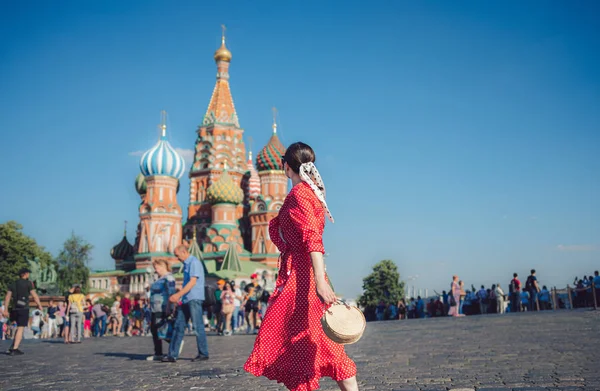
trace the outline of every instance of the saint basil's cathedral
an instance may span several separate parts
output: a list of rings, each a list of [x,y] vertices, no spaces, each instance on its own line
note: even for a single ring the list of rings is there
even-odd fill
[[[183,220],[182,207],[178,204],[179,180],[185,172],[184,158],[168,143],[164,114],[159,141],[140,158],[140,172],[135,181],[135,189],[141,197],[138,226],[134,245],[128,241],[125,233],[122,240],[109,251],[115,262],[115,270],[91,272],[89,284],[90,293],[101,294],[116,292],[143,293],[152,279],[151,263],[155,259],[166,259],[171,263],[175,277],[181,283],[181,264],[174,254],[175,247],[182,243],[189,247],[190,253],[200,259],[204,267],[207,280],[226,279],[247,279],[252,274],[276,269],[279,253],[268,234],[268,223],[278,212],[287,193],[288,181],[281,164],[285,149],[277,135],[277,126],[274,120],[271,138],[258,154],[254,165],[251,151],[247,152],[243,138],[244,131],[240,126],[229,85],[229,68],[232,56],[225,43],[224,34],[221,46],[214,54],[217,70],[216,83],[204,118],[197,131],[193,161],[189,170],[190,186],[187,214],[187,221]]]

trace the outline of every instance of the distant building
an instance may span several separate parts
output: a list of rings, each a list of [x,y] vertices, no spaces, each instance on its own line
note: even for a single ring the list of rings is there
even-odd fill
[[[204,118],[197,131],[194,160],[189,170],[190,186],[187,222],[182,223],[182,210],[176,198],[180,186],[179,179],[184,173],[184,159],[168,142],[165,119],[161,126],[161,134],[157,144],[147,151],[140,160],[140,172],[135,181],[135,187],[142,200],[138,210],[140,218],[134,245],[130,244],[125,233],[121,241],[111,249],[110,253],[115,262],[114,270],[96,271],[90,274],[89,288],[93,296],[117,292],[143,293],[153,278],[151,264],[153,259],[166,259],[172,264],[176,278],[181,281],[180,269],[181,264],[174,255],[174,248],[181,243],[188,244],[191,253],[202,261],[208,281],[222,279],[247,280],[252,273],[263,273],[267,270],[276,270],[279,253],[269,236],[268,223],[278,212],[286,196],[288,182],[281,163],[285,150],[277,135],[277,126],[274,120],[271,139],[258,154],[254,166],[251,150],[247,153],[229,85],[229,67],[232,56],[225,44],[225,36],[214,56],[217,68],[217,80]]]

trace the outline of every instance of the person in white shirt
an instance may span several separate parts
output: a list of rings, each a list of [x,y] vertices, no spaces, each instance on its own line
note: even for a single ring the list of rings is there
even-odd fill
[[[500,314],[504,314],[505,312],[505,302],[504,297],[505,293],[504,292],[501,288],[499,283],[496,285],[495,292],[497,303],[497,313]]]
[[[43,313],[39,309],[35,309],[32,313],[31,325],[30,326],[35,338],[39,338],[39,335],[41,331],[40,327]]]
[[[234,310],[232,316],[232,329],[234,333],[240,329],[242,325],[239,322],[239,315],[242,302],[243,298],[243,294],[240,288],[236,286],[235,281],[231,279],[230,284],[232,289],[234,293]]]
[[[5,340],[5,336],[3,332],[3,328],[4,324],[8,322],[8,320],[4,315],[5,310],[4,305],[5,304],[0,303],[0,340]]]

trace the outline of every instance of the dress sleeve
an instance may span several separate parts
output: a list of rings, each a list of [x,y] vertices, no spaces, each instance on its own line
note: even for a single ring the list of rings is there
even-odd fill
[[[304,192],[300,191],[290,193],[290,205],[289,210],[291,221],[301,237],[303,251],[309,252],[318,252],[325,253],[322,238],[324,227],[324,211],[322,207],[315,205],[315,200],[310,197],[316,198],[312,193],[308,193],[310,189]]]
[[[280,224],[279,216],[274,217],[269,223],[269,236],[271,240],[276,246],[280,252],[285,252],[286,248],[286,244],[282,239],[279,232]]]

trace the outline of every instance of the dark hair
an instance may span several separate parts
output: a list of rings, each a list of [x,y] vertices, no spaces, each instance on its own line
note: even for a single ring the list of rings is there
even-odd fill
[[[288,147],[282,160],[292,169],[292,171],[298,174],[300,169],[301,164],[306,163],[313,162],[313,164],[316,160],[315,154],[312,148],[308,145],[301,142],[297,142],[292,144]]]
[[[516,278],[518,275],[517,273],[514,273],[513,276],[514,277]]]
[[[78,294],[81,293],[81,288],[78,286],[74,288],[74,293]]]
[[[531,269],[531,274],[535,274],[536,273],[535,269]]]

